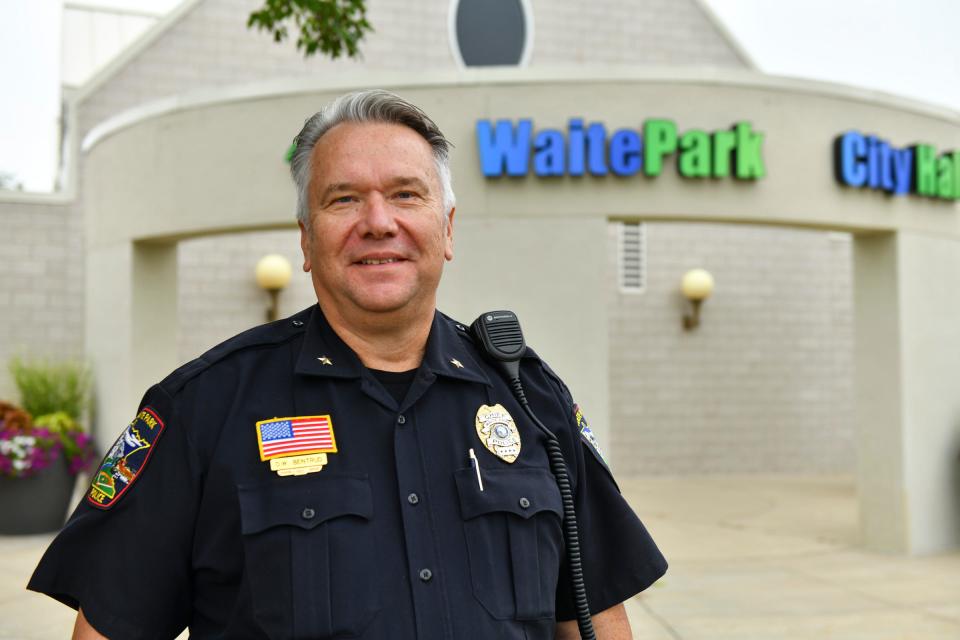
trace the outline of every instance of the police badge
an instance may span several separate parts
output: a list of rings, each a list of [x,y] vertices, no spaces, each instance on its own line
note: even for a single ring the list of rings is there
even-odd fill
[[[476,430],[481,441],[489,451],[507,463],[512,463],[518,458],[521,448],[521,441],[519,432],[509,412],[500,403],[492,406],[481,405],[476,414]]]

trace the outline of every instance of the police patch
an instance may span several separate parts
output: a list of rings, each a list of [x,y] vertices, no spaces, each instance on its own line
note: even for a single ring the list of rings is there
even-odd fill
[[[590,428],[579,406],[575,403],[573,407],[577,426],[583,440],[602,462],[606,465],[606,463],[597,438]]]
[[[94,477],[86,499],[91,505],[103,509],[112,507],[130,487],[143,470],[164,427],[164,423],[153,409],[145,406],[122,433],[106,455]]]

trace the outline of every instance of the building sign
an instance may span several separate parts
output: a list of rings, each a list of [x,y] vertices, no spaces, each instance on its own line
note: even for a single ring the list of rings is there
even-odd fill
[[[853,187],[884,191],[889,194],[898,195],[912,194],[949,200],[960,200],[960,150],[938,154],[934,145],[920,144],[899,148],[874,135],[865,135],[857,131],[851,130],[837,137],[834,144],[834,167],[837,180],[842,184]]]
[[[618,129],[609,134],[602,122],[586,124],[582,118],[571,118],[565,131],[554,129],[534,130],[532,119],[508,120],[479,120],[476,125],[476,136],[483,174],[487,177],[528,176],[531,170],[539,177],[595,175],[633,176],[639,173],[652,177],[660,175],[666,162],[675,159],[679,175],[688,178],[733,178],[741,180],[759,179],[765,175],[762,153],[764,134],[753,130],[750,122],[740,121],[729,129],[712,132],[696,129],[680,132],[673,121],[666,119],[647,119],[640,130]]]

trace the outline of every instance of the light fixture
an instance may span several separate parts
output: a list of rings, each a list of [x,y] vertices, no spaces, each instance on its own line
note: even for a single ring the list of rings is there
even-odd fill
[[[683,320],[684,329],[691,330],[699,326],[699,312],[702,302],[712,294],[714,286],[714,280],[712,275],[704,269],[692,269],[683,276],[681,288],[684,296],[690,301],[692,312],[684,315]]]
[[[270,305],[266,312],[267,322],[275,321],[278,316],[278,299],[280,291],[285,288],[291,279],[292,269],[290,262],[283,255],[269,254],[262,257],[257,263],[255,272],[257,284],[270,294]]]

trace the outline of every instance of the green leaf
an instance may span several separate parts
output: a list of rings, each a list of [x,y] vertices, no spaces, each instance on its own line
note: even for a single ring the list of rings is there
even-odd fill
[[[33,417],[61,412],[78,421],[89,404],[92,379],[89,369],[86,365],[76,362],[54,362],[38,361],[26,362],[18,358],[13,358],[8,366],[21,397],[21,404]]]
[[[265,0],[264,6],[250,14],[247,21],[247,27],[271,32],[275,42],[281,42],[288,37],[287,23],[292,23],[299,31],[296,48],[303,51],[305,57],[310,57],[319,51],[332,59],[338,59],[346,49],[348,57],[355,58],[360,52],[358,44],[372,28],[365,16],[365,0]]]

